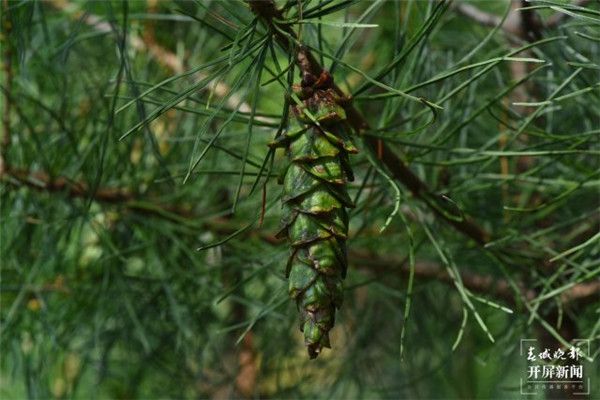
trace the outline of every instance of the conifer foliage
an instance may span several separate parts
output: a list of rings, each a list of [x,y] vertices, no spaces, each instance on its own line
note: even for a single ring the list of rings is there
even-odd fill
[[[347,155],[358,152],[350,138],[351,129],[346,120],[346,116],[339,97],[333,89],[331,76],[324,71],[318,79],[306,71],[300,85],[294,86],[294,92],[301,104],[292,106],[293,122],[286,133],[277,139],[271,146],[288,148],[290,162],[283,179],[284,188],[282,198],[283,205],[282,232],[286,233],[292,248],[286,271],[289,282],[289,295],[295,299],[300,312],[300,329],[303,331],[310,358],[316,358],[323,347],[330,347],[329,332],[334,325],[336,308],[341,306],[343,295],[342,281],[347,274],[347,258],[346,241],[348,233],[348,214],[346,209],[354,206],[345,186],[354,179]]]
[[[522,398],[519,382],[528,380],[521,340],[535,340],[536,352],[565,350],[579,339],[591,349],[581,360],[592,398],[600,394],[600,180],[599,2],[587,0],[135,0],[0,0],[1,24],[0,64],[0,399],[143,398]],[[547,392],[549,398],[571,398],[573,394],[557,388]]]

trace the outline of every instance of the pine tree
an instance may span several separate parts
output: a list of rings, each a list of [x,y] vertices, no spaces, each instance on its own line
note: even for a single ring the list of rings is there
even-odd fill
[[[583,361],[592,394],[600,393],[598,346],[600,290],[600,227],[598,39],[599,6],[591,1],[500,1],[495,2],[295,0],[41,2],[2,0],[2,132],[0,158],[0,325],[0,395],[7,398],[264,398],[440,398],[508,398],[520,396],[519,378],[527,377],[521,339],[534,339],[540,348],[566,349],[577,339],[589,339],[593,362]],[[546,398],[572,396],[570,390],[547,389]]]

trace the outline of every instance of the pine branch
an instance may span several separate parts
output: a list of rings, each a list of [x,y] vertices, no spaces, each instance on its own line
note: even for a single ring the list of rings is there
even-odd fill
[[[582,302],[597,302],[600,298],[600,280],[593,281],[577,284],[570,289],[561,294],[561,303],[569,303],[577,301]]]
[[[90,193],[88,183],[76,181],[65,177],[60,177],[52,178],[44,172],[29,173],[28,171],[24,170],[7,169],[2,176],[2,180],[11,183],[11,178],[21,184],[37,190],[52,192],[65,192],[71,197],[87,197]],[[94,199],[101,202],[114,203],[121,203],[133,200],[133,195],[129,191],[118,188],[98,188],[95,194]]]
[[[505,20],[494,14],[486,12],[471,4],[460,1],[454,3],[453,8],[460,14],[472,20],[478,24],[485,27],[495,27],[501,24],[500,28],[514,45],[519,44],[518,42],[539,40],[542,36],[541,32],[542,24],[538,14],[533,10],[528,9],[524,10],[521,8],[529,6],[525,0],[510,0],[510,10]]]
[[[177,222],[185,221],[198,221],[202,218],[195,213],[191,206],[164,204],[152,198],[141,196],[128,189],[113,187],[99,187],[94,191],[90,190],[91,185],[84,181],[76,180],[63,176],[53,177],[42,171],[30,172],[26,170],[6,169],[0,175],[0,182],[5,182],[9,188],[17,189],[24,187],[40,192],[58,195],[63,194],[72,199],[85,199],[92,198],[95,202],[119,206],[132,211],[157,217]],[[229,235],[239,230],[239,227],[224,217],[214,217],[204,220],[198,226],[223,235]],[[279,243],[278,239],[265,235],[260,235],[261,239],[270,243]]]
[[[461,277],[464,287],[475,293],[503,300],[509,305],[514,306],[519,304],[516,294],[507,280],[500,278],[467,271],[461,267]],[[351,258],[357,267],[373,272],[378,275],[386,275],[397,273],[407,277],[410,271],[406,260],[390,257],[385,257],[358,250],[351,252]],[[600,295],[600,280],[596,280],[577,284],[561,293],[559,299],[560,303],[564,305],[577,303],[584,304],[596,301]],[[417,261],[415,265],[415,278],[425,281],[430,280],[454,286],[455,282],[444,267],[435,262],[423,261]],[[527,288],[526,284],[522,282],[517,282],[517,286],[521,289],[521,300],[529,302],[535,299],[537,295],[535,290]]]
[[[483,11],[475,6],[471,4],[466,3],[459,1],[453,3],[453,9],[460,14],[466,17],[471,19],[480,25],[488,27],[494,27],[501,23],[501,18],[494,14]]]
[[[120,205],[133,211],[152,215],[161,218],[169,219],[168,215],[173,214],[191,220],[200,219],[190,208],[154,203],[152,199],[141,199],[129,190],[110,187],[100,187],[93,193],[93,198],[96,202]],[[47,174],[40,172],[32,174],[26,171],[9,170],[0,175],[0,180],[17,187],[25,186],[35,190],[50,193],[65,193],[72,198],[87,198],[91,194],[87,183],[63,177],[50,178]],[[502,300],[512,306],[519,304],[514,292],[507,280],[466,271],[461,268],[461,278],[464,286],[472,292]],[[410,273],[406,260],[376,255],[360,250],[352,250],[349,257],[356,267],[379,275],[386,274],[399,274],[407,277]],[[572,304],[587,304],[596,301],[600,293],[600,281],[596,280],[577,284],[560,294],[560,301],[563,305]],[[437,281],[453,286],[454,281],[445,268],[434,262],[418,261],[415,266],[415,278],[425,281]],[[239,227],[232,223],[225,217],[216,217],[202,222],[205,228],[222,235],[228,235],[238,231]],[[246,234],[273,245],[279,245],[281,240],[272,235],[264,233],[260,230],[250,230]],[[525,302],[536,299],[536,290],[530,289],[522,282],[516,285],[522,289],[521,297]],[[151,203],[153,207],[140,207],[139,203]]]
[[[524,17],[512,18],[509,16],[501,28],[506,33],[512,34],[522,38],[523,33],[531,29],[537,31],[541,28],[537,14],[534,10],[519,10],[519,8],[528,6],[525,1],[519,0],[511,0],[513,5],[511,12],[512,15],[521,15]],[[478,24],[485,27],[495,27],[501,23],[502,19],[497,15],[484,11],[473,5],[465,2],[456,0],[453,4],[452,8],[458,13],[472,20]],[[547,29],[555,29],[572,16],[557,11],[546,20],[542,25]],[[571,5],[582,7],[586,6],[592,0],[576,0]],[[512,19],[519,23],[512,23]]]
[[[180,74],[185,72],[185,66],[181,59],[174,53],[152,40],[152,36],[142,35],[142,38],[135,36],[128,36],[129,44],[133,49],[142,52],[146,52],[161,65],[176,74]],[[81,18],[84,23],[93,28],[99,32],[112,33],[113,29],[109,23],[101,20],[103,19],[96,15],[78,11],[69,13],[74,18]],[[252,110],[248,103],[242,101],[239,96],[232,94],[227,101],[227,105],[234,109],[239,107],[239,111],[248,113]],[[231,90],[227,84],[221,81],[212,81],[207,86],[216,95],[220,97],[225,97]],[[66,0],[50,0],[48,4],[60,11],[67,12],[74,6]],[[206,78],[205,74],[201,72],[196,72],[196,80],[200,81]]]
[[[418,178],[402,160],[398,158],[390,148],[376,138],[368,137],[365,142],[372,152],[378,154],[382,163],[386,166],[393,176],[411,191],[415,197],[426,203],[436,214],[462,233],[475,241],[480,245],[485,245],[492,236],[471,219],[467,217],[459,221],[452,219],[438,210],[431,202],[431,193],[426,184]],[[322,67],[311,53],[300,45],[297,37],[289,24],[282,24],[277,21],[284,21],[283,15],[276,8],[272,0],[266,1],[254,1],[248,0],[252,11],[261,19],[284,50],[296,53],[296,63],[302,72],[308,72],[316,76],[320,74]],[[514,22],[518,21],[519,37],[529,39],[539,36],[539,30],[530,25],[535,21],[535,14],[524,15],[517,13],[513,13],[518,19],[513,18]],[[369,125],[365,118],[349,103],[345,106],[349,122],[357,133],[369,129]],[[487,277],[482,280],[476,280],[464,278],[474,290],[489,289],[484,282],[492,282]],[[549,331],[550,324],[543,319],[538,328]],[[499,292],[506,298],[515,300],[513,293]],[[343,98],[344,94],[336,85],[334,88]],[[543,259],[541,265],[538,262],[537,268],[543,267]],[[494,287],[502,287],[502,285],[495,285]],[[538,291],[534,291],[534,296]]]
[[[482,246],[489,241],[491,235],[478,224],[470,218],[466,217],[460,221],[450,218],[432,205],[430,200],[433,196],[426,183],[413,173],[407,165],[386,145],[373,137],[366,137],[366,143],[375,154],[380,154],[382,162],[389,170],[393,176],[411,191],[414,196],[422,200],[439,216],[459,231]],[[293,44],[289,42],[288,37],[297,38],[296,34],[289,25],[275,22],[284,20],[283,15],[276,7],[272,0],[258,1],[248,0],[251,9],[271,31],[276,40],[285,51],[289,52],[293,50],[296,54],[296,63],[303,72],[308,72],[318,77],[323,68],[309,50],[303,47],[292,48]],[[346,108],[348,120],[358,134],[362,131],[370,129],[368,122],[352,104],[348,101]],[[334,85],[335,90],[342,98],[347,97],[338,86]]]
[[[90,194],[88,183],[73,180],[63,177],[51,178],[43,172],[33,174],[20,170],[5,170],[1,177],[2,181],[26,186],[36,190],[56,193],[63,192],[74,198],[87,198]],[[118,188],[98,188],[94,195],[94,200],[105,203],[120,204],[131,209],[163,216],[165,212],[192,219],[196,217],[190,208],[168,205],[156,205],[150,209],[136,206],[136,196],[130,191]],[[429,193],[429,188],[384,144],[381,155],[382,161],[393,173],[396,178],[401,182],[417,197],[421,198]],[[467,274],[463,278],[466,287],[478,293],[492,294],[512,304],[515,302],[514,295],[506,281],[475,274]],[[600,292],[600,282],[577,284],[561,295],[562,302],[568,302],[592,298]],[[461,222],[449,220],[435,210],[440,215],[460,231],[480,244],[485,244],[490,235],[470,220]],[[418,278],[433,279],[452,284],[451,279],[443,269],[432,264],[418,263],[415,273]],[[308,50],[302,48],[298,51],[297,62],[301,69],[318,75],[322,68]],[[367,268],[375,271],[400,265],[400,273],[407,273],[406,266],[402,267],[402,263],[397,260],[385,260],[368,256],[369,264]],[[282,18],[277,13],[273,14],[275,9],[271,1],[251,2],[252,9],[271,18]],[[368,128],[368,124],[356,109],[349,104],[348,109],[353,126],[359,131]],[[231,233],[235,231],[221,221],[213,221],[213,225],[219,233]],[[266,235],[258,234],[262,239],[270,243],[279,243],[278,239]],[[277,36],[285,50],[290,48],[287,38]],[[532,290],[524,291],[524,298],[529,300],[535,298],[535,294]],[[376,139],[372,139],[369,144],[376,148]],[[353,258],[361,259],[361,254],[353,254]],[[284,25],[278,29],[290,29]],[[343,95],[340,89],[335,89]],[[250,234],[257,234],[252,230]]]
[[[547,29],[554,29],[558,27],[572,16],[561,12],[557,12],[550,16],[546,21],[545,25]],[[573,5],[583,7],[592,2],[590,0],[577,0],[571,4]]]
[[[100,187],[93,192],[87,182],[77,181],[63,176],[53,177],[42,171],[31,173],[25,170],[17,170],[8,168],[0,176],[0,180],[14,187],[20,187],[24,186],[39,191],[51,193],[65,193],[68,197],[75,198],[89,198],[91,195],[95,201],[110,204],[121,205],[127,208],[165,217],[170,214],[185,218],[191,218],[194,216],[190,209],[179,206],[154,204],[151,200],[143,202],[153,204],[153,207],[145,207],[141,205],[139,200],[133,192],[122,188]]]
[[[3,60],[4,80],[5,91],[4,100],[4,105],[2,115],[2,125],[3,129],[0,156],[0,175],[7,167],[6,158],[11,141],[11,120],[10,122],[12,101],[11,99],[13,75],[12,60],[12,50],[10,40],[10,36],[12,28],[12,22],[9,17],[8,6],[8,0],[3,0],[3,5],[4,9],[2,21],[2,42],[4,49]]]

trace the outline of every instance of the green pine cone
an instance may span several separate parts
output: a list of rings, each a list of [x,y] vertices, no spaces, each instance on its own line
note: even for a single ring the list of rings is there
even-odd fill
[[[348,154],[358,152],[349,137],[350,129],[338,96],[333,92],[331,77],[325,71],[318,80],[306,74],[301,85],[293,88],[304,104],[291,107],[293,118],[289,131],[274,142],[273,147],[287,147],[291,162],[285,174],[282,200],[284,212],[280,235],[286,234],[292,248],[285,275],[289,278],[289,294],[296,301],[300,314],[300,328],[303,332],[310,359],[316,358],[324,346],[330,348],[329,332],[334,326],[336,308],[341,306],[343,294],[342,282],[346,275],[347,264],[346,241],[348,230],[348,215],[346,209],[354,206],[346,190],[346,183],[354,178],[348,162]],[[307,116],[303,109],[309,111],[313,118]]]

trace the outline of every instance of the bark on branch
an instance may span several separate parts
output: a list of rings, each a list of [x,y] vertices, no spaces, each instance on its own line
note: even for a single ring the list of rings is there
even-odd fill
[[[152,214],[160,214],[171,213],[181,217],[192,217],[193,214],[190,209],[182,207],[170,205],[157,205],[150,208],[140,206],[136,194],[126,189],[121,188],[101,187],[92,192],[91,188],[86,182],[73,180],[66,177],[52,177],[42,171],[30,173],[30,171],[7,168],[0,175],[0,181],[5,182],[14,187],[27,187],[38,191],[52,193],[63,193],[72,198],[88,198],[92,197],[97,202],[121,205],[127,208],[134,209]]]
[[[514,306],[519,303],[518,298],[519,294],[515,293],[509,282],[505,279],[487,275],[483,275],[461,269],[461,279],[464,287],[473,292],[484,296],[502,300],[509,305]],[[384,257],[361,251],[351,251],[351,258],[357,267],[373,272],[379,275],[400,274],[407,277],[410,271],[406,260],[390,257]],[[562,305],[577,304],[583,305],[600,300],[600,279],[579,283],[564,291],[557,297]],[[428,280],[441,282],[452,286],[456,283],[443,267],[437,263],[426,261],[417,261],[415,267],[415,277],[421,280]],[[528,288],[523,282],[517,282],[520,292],[521,299],[528,302],[534,300],[537,295],[536,291]]]
[[[4,72],[4,81],[5,91],[2,115],[2,133],[0,155],[0,175],[7,166],[6,158],[11,141],[11,113],[12,99],[11,99],[13,75],[12,58],[12,48],[10,40],[10,36],[12,29],[12,22],[8,8],[8,0],[3,0],[2,4],[4,8],[1,24],[2,24],[2,39],[3,55],[2,68]]]
[[[483,11],[476,7],[471,4],[466,3],[462,2],[455,2],[453,6],[454,10],[458,13],[466,17],[471,19],[479,24],[483,26],[490,27],[494,27],[500,24],[501,18],[494,14],[489,13]]]
[[[557,12],[550,16],[547,20],[545,24],[546,28],[551,29],[555,29],[571,17],[572,16],[561,12]],[[592,2],[589,0],[578,0],[574,2],[573,1],[572,5],[583,7]]]
[[[185,66],[183,61],[174,53],[151,39],[153,37],[146,35],[142,35],[142,37],[134,36],[128,36],[129,46],[137,51],[146,52],[159,64],[176,74],[180,74],[185,72]],[[100,17],[93,14],[85,14],[80,11],[72,11],[73,5],[69,1],[63,0],[51,0],[47,3],[58,10],[68,13],[75,18],[81,18],[82,22],[99,32],[112,33],[113,29],[111,25]],[[251,107],[238,96],[233,93],[227,100],[227,105],[235,110],[239,106],[239,111],[244,112],[251,112]],[[206,87],[211,88],[215,95],[221,97],[225,97],[232,89],[222,81],[213,81]],[[205,74],[199,72],[195,74],[198,81],[207,78]]]
[[[13,186],[30,188],[37,191],[57,194],[62,193],[72,198],[88,198],[91,194],[88,183],[61,177],[52,178],[43,172],[33,173],[26,171],[9,170],[0,175],[1,180]],[[98,202],[122,206],[133,211],[168,219],[169,213],[192,220],[198,220],[198,215],[190,208],[179,206],[154,203],[152,207],[139,207],[139,199],[146,203],[153,203],[152,199],[141,199],[131,191],[119,188],[101,187],[94,192],[93,199]],[[513,290],[508,282],[504,279],[462,271],[461,278],[465,287],[473,292],[505,301],[510,306],[518,303]],[[408,277],[409,269],[406,260],[390,257],[384,257],[358,250],[352,251],[350,258],[355,266],[379,275],[400,274]],[[585,304],[597,300],[600,295],[600,280],[578,283],[562,293],[559,298],[563,304]],[[454,286],[454,281],[443,267],[434,262],[418,261],[415,268],[415,276],[419,279],[437,281]],[[204,223],[205,228],[219,234],[228,235],[239,230],[239,227],[224,217],[212,218]],[[274,245],[278,245],[280,240],[259,230],[248,230],[247,234]],[[535,299],[537,293],[520,283],[522,299],[528,301]]]
[[[544,22],[540,21],[535,10],[519,10],[519,8],[530,6],[525,1],[519,0],[511,0],[513,5],[511,13],[503,25],[502,30],[510,34],[518,36],[522,36],[520,24],[511,22],[511,18],[512,14],[520,13],[522,15],[529,14],[531,18],[515,18],[515,22],[519,19],[525,20],[529,19],[535,26],[531,27],[539,30],[542,26],[548,29],[555,29],[572,16],[558,11],[557,11]],[[502,20],[499,16],[482,10],[472,4],[461,1],[457,1],[453,3],[453,9],[458,13],[472,20],[482,26],[489,27],[494,27],[500,24]],[[584,7],[592,1],[590,0],[576,0],[571,4],[575,6]]]

